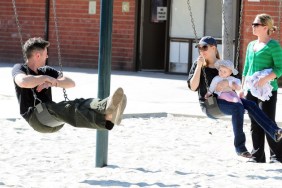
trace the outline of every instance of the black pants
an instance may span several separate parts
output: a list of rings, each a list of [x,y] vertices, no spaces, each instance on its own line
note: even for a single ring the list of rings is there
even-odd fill
[[[256,151],[253,155],[256,161],[261,163],[265,163],[266,161],[265,153],[264,149],[265,141],[265,135],[269,145],[270,151],[270,158],[275,158],[279,161],[282,162],[282,141],[278,142],[273,141],[273,139],[265,133],[263,129],[250,117],[251,121],[251,133],[253,145],[253,150]],[[277,97],[277,91],[272,91],[272,95],[268,101],[262,101],[255,97],[254,97],[249,91],[246,97],[249,100],[251,100],[257,103],[262,111],[267,115],[275,122],[276,111]]]
[[[105,121],[104,107],[105,109],[107,99],[102,100],[98,99],[86,99],[80,98],[82,99],[77,99],[70,101],[63,101],[58,103],[52,102],[45,103],[46,106],[50,114],[54,115],[58,119],[66,123],[75,127],[96,129],[111,130],[114,125],[109,121]],[[63,125],[56,127],[50,127],[46,126],[39,122],[36,117],[35,113],[31,113],[31,115],[27,121],[32,128],[37,131],[43,133],[50,133],[55,132],[61,129]],[[90,103],[95,107],[94,109],[90,107]]]

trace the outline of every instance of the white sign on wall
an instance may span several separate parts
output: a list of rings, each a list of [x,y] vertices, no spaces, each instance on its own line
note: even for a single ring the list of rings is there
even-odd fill
[[[167,7],[157,7],[157,19],[158,21],[162,21],[167,20]]]
[[[90,0],[89,3],[89,14],[91,15],[96,14],[96,1],[92,0]]]

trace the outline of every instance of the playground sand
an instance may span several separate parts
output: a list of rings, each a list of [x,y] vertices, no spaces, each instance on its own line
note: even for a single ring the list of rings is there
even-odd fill
[[[96,146],[96,130],[74,128],[67,125],[57,133],[49,134],[41,134],[36,132],[21,118],[12,80],[10,64],[0,64],[0,75],[4,80],[0,89],[0,123],[1,127],[0,138],[0,188],[12,187],[19,188],[69,188],[116,187],[180,187],[197,188],[240,187],[257,188],[263,187],[272,188],[280,186],[282,178],[282,164],[262,164],[246,163],[247,159],[237,156],[234,150],[233,141],[233,134],[230,119],[220,120],[213,120],[206,118],[199,108],[197,93],[187,89],[186,76],[149,72],[114,72],[111,77],[111,91],[122,85],[128,98],[128,104],[125,111],[125,118],[122,122],[122,126],[115,127],[109,133],[108,156],[108,165],[103,168],[95,168]],[[91,69],[65,68],[64,74],[68,75],[76,81],[76,87],[67,90],[68,96],[71,100],[78,97],[88,98],[97,96],[98,72]],[[277,118],[281,124],[282,103],[282,94],[279,90],[277,108]],[[248,120],[244,127],[247,139],[246,147],[251,150],[250,126]],[[62,89],[54,88],[53,96],[56,101],[63,100]]]
[[[7,120],[1,120],[0,151],[0,187],[32,188],[79,188],[102,187],[220,187],[278,187],[281,183],[282,164],[262,164],[248,163],[247,159],[237,156],[234,150],[232,128],[229,121],[223,120],[213,120],[205,118],[196,118],[169,115],[162,117],[125,118],[122,122],[122,126],[118,126],[109,132],[108,159],[108,166],[101,168],[95,168],[96,130],[74,128],[67,125],[57,133],[49,134],[41,134],[33,131],[23,119]],[[251,150],[250,125],[245,123],[245,131],[247,139],[247,148]]]

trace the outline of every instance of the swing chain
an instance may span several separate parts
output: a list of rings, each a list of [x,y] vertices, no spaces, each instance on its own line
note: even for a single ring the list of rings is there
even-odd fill
[[[57,45],[58,61],[60,68],[60,75],[63,76],[62,68],[61,59],[61,54],[60,43],[59,38],[58,23],[56,12],[56,0],[53,0],[53,11],[55,30],[56,39]]]
[[[58,21],[56,11],[56,0],[53,0],[53,10],[54,18],[55,32],[57,45],[58,61],[60,68],[60,77],[64,76],[63,75],[62,61],[61,55],[61,51],[59,38]],[[69,100],[67,96],[66,90],[67,89],[63,88],[63,93],[65,101]]]
[[[16,23],[18,31],[18,33],[20,40],[22,52],[24,60],[25,65],[27,62],[27,57],[25,53],[24,52],[24,47],[22,33],[22,29],[19,22],[17,10],[16,5],[16,1],[14,0],[12,0],[14,13],[15,15]],[[34,107],[36,104],[36,100],[38,100],[41,104],[42,102],[37,96],[33,88],[31,89],[33,94],[34,100]],[[26,66],[27,74],[30,74],[27,64]]]
[[[60,44],[59,39],[57,19],[56,10],[56,0],[53,0],[53,4],[54,18],[55,28],[57,44],[58,54],[58,58],[60,69],[59,73],[61,77],[62,75],[63,77],[63,72],[61,60]],[[13,8],[15,16],[17,28],[18,29],[18,33],[20,40],[21,47],[24,60],[25,64],[27,61],[27,57],[25,53],[24,52],[24,46],[22,33],[22,29],[19,22],[17,9],[16,6],[16,0],[12,0]],[[68,100],[67,94],[65,88],[63,88],[63,93],[65,101]]]
[[[238,68],[239,64],[239,57],[240,53],[238,52],[240,52],[241,38],[241,34],[242,30],[241,32],[242,27],[243,15],[243,4],[244,4],[243,0],[241,0],[241,3],[240,16],[239,24],[238,33],[239,31],[238,40],[236,52],[236,59],[235,70],[236,68],[238,71],[239,66]]]
[[[193,31],[194,32],[196,45],[198,44],[198,38],[195,25],[194,19],[192,14],[191,3],[190,5],[190,0],[187,0],[187,3],[189,12],[192,25]]]
[[[195,23],[193,18],[192,11],[191,7],[190,0],[187,0],[187,3],[190,16],[191,21],[194,34],[195,35],[196,45],[198,44],[198,39],[196,30]],[[207,78],[205,71],[204,65],[202,68],[203,75],[205,79],[205,83],[207,88],[207,92],[209,89],[208,85],[209,86]]]
[[[23,46],[24,48],[22,33],[22,29],[19,22],[17,10],[16,5],[16,1],[14,0],[12,0],[14,13],[15,15],[16,23],[18,31],[18,33],[20,40],[22,52],[25,64],[27,62],[27,58],[25,53],[24,52]]]
[[[207,78],[205,71],[205,67],[203,65],[202,70],[203,74],[205,83],[206,85],[207,93],[209,90],[209,86]]]

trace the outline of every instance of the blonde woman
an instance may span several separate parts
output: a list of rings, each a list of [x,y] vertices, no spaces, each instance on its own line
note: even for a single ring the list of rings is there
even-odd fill
[[[277,95],[278,85],[277,80],[282,74],[282,50],[279,42],[271,38],[271,34],[277,30],[277,26],[274,26],[274,22],[270,15],[266,14],[258,14],[255,18],[252,24],[253,35],[257,36],[256,40],[250,42],[247,48],[244,68],[242,81],[243,85],[246,76],[251,76],[255,73],[262,70],[267,69],[272,69],[271,73],[264,77],[254,84],[254,87],[262,87],[270,81],[271,86],[273,87],[272,91],[272,95],[269,100],[265,101],[261,101],[256,97],[252,95],[250,91],[247,92],[246,98],[253,101],[258,104],[264,113],[271,119],[275,121],[276,106],[277,100]],[[266,162],[265,151],[264,152],[265,135],[270,148],[270,163],[277,162],[282,162],[282,142],[275,143],[264,131],[252,117],[250,117],[251,121],[251,129],[253,144],[253,151],[257,151],[253,155],[251,162],[257,162],[262,163]]]

